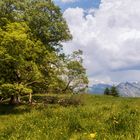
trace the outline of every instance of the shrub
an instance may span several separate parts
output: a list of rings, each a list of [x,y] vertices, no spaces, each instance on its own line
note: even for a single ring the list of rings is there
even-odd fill
[[[61,98],[56,96],[57,97],[53,96],[47,96],[44,101],[45,104],[58,104],[66,107],[67,106],[73,105],[74,106],[83,105],[83,103],[81,99],[82,98],[80,98],[73,96],[68,98],[62,97]]]

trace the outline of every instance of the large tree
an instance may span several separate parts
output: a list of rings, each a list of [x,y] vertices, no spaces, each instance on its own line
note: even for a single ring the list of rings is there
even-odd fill
[[[19,102],[19,95],[26,94],[30,93],[30,102],[31,100],[31,94],[33,90],[40,89],[38,87],[47,89],[48,85],[50,84],[50,80],[55,73],[55,77],[57,77],[56,74],[57,65],[59,60],[60,55],[60,51],[62,48],[61,42],[71,39],[71,36],[66,23],[62,15],[59,7],[55,6],[51,0],[28,0],[30,1],[22,0],[2,0],[0,3],[0,90],[4,96],[11,96],[11,103]]]

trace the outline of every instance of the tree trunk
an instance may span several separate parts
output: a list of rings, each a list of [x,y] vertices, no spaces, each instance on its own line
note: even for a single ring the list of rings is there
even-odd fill
[[[32,104],[32,93],[30,93],[29,96],[29,103]]]
[[[66,86],[65,89],[62,90],[64,94],[66,92],[71,82],[72,81],[69,81]]]
[[[1,103],[3,99],[0,95],[0,103]]]
[[[11,98],[9,104],[14,105],[19,104],[19,101],[18,96],[12,95],[11,94]]]

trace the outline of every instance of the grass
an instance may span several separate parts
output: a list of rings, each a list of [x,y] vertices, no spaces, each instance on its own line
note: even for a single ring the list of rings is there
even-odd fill
[[[58,104],[49,104],[45,105],[41,104],[41,102],[46,95],[35,95],[34,98],[40,102],[39,104],[33,106],[25,105],[17,106],[15,107],[7,105],[0,105],[0,140],[94,140],[92,139],[101,140],[140,140],[140,98],[130,98],[114,97],[91,95],[84,94],[82,95],[74,95],[73,99],[74,98],[80,98],[84,104],[79,106],[69,106],[65,107]],[[60,95],[64,98],[67,95]]]

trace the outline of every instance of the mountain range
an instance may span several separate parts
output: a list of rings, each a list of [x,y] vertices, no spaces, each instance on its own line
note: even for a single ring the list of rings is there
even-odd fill
[[[120,96],[129,97],[140,97],[140,82],[124,82],[126,83],[121,83],[117,85],[116,86],[117,89],[120,95]],[[107,88],[111,88],[113,86],[108,84],[103,84],[99,83],[101,84],[91,85],[93,86],[89,87],[89,93],[103,94],[105,89]]]

